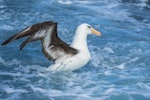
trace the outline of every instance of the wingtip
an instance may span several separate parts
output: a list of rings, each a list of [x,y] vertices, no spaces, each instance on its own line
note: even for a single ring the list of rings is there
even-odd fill
[[[23,48],[21,47],[19,48],[20,52]]]
[[[8,44],[5,40],[4,42],[1,43],[1,46]]]
[[[19,48],[20,52],[22,50],[25,45],[21,44]]]
[[[5,43],[1,43],[1,46],[5,45],[3,44]]]

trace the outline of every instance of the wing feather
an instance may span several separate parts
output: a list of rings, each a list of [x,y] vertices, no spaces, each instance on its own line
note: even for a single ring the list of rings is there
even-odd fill
[[[26,28],[23,30],[12,36],[3,42],[1,45],[5,45],[9,43],[14,40],[15,40],[28,36],[28,37],[20,46],[20,50],[22,50],[25,45],[30,42],[40,40],[42,41],[42,50],[45,56],[50,60],[54,61],[60,58],[61,57],[68,55],[74,55],[78,53],[78,50],[75,49],[71,47],[66,43],[61,40],[57,35],[57,23],[52,21],[48,21],[46,22],[38,23]]]

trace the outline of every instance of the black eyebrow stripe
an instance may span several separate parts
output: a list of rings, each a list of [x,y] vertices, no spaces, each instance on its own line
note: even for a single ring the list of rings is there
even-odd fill
[[[90,28],[92,27],[88,26],[86,27]]]

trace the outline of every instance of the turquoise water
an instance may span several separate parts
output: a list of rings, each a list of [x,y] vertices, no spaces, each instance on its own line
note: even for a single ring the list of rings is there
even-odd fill
[[[18,48],[20,44],[24,39],[17,40],[5,46],[0,46],[0,100],[150,100],[150,0],[101,0],[97,1],[87,0],[47,0],[0,0],[0,43],[9,37],[27,26],[40,22],[50,20],[58,22],[58,30],[60,38],[70,44],[72,41],[76,27],[80,24],[84,22],[88,23],[103,33],[102,37],[97,37],[93,35],[88,36],[88,44],[92,57],[89,63],[82,68],[74,72],[46,73],[40,71],[46,69],[52,62],[49,62],[44,56],[41,50],[41,46],[40,42],[29,43],[21,52]]]

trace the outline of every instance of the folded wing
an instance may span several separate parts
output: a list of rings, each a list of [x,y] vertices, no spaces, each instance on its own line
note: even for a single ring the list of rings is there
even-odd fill
[[[28,27],[16,34],[12,36],[3,42],[2,45],[5,45],[11,42],[11,41],[19,39],[27,36],[27,38],[20,46],[20,51],[27,43],[39,40],[41,40],[42,46],[42,50],[46,57],[50,60],[54,61],[60,58],[61,57],[68,55],[70,56],[73,55],[77,54],[78,52],[77,50],[71,47],[60,39],[57,35],[57,23],[52,21],[47,21],[49,22],[44,22],[32,25],[33,26]]]

